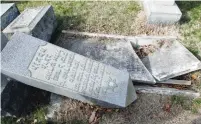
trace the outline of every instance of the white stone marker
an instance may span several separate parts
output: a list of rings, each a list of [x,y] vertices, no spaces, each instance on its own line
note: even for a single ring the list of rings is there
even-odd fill
[[[33,36],[46,41],[49,41],[53,32],[56,27],[56,20],[52,6],[41,6],[43,7],[29,8],[25,9],[16,19],[3,30],[3,33],[10,39],[11,36],[16,32],[21,32],[32,35]]]
[[[170,5],[168,6],[174,5],[175,1],[176,0],[153,0],[154,3],[160,5]]]
[[[5,29],[20,13],[15,4],[13,3],[2,3],[1,5],[0,3],[1,12],[0,10],[1,20],[1,30]]]
[[[137,98],[135,90],[131,80],[127,71],[121,71],[117,69],[112,67],[90,59],[83,56],[49,43],[25,34],[21,33],[15,33],[11,39],[3,50],[2,53],[2,73],[28,85],[29,85],[52,92],[58,94],[83,101],[83,102],[94,103],[106,107],[125,107],[131,103]]]
[[[176,3],[174,3],[174,4],[170,6],[171,5],[162,5],[154,3],[155,2],[151,0],[147,0],[143,2],[145,11],[146,13],[148,23],[153,24],[173,24],[179,21],[182,15],[182,14]]]

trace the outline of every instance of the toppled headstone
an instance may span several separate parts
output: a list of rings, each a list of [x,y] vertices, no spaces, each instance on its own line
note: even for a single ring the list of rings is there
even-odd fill
[[[0,4],[1,8],[0,14],[1,16],[1,30],[5,29],[20,13],[19,11],[14,3],[2,3]]]
[[[162,1],[158,4],[157,2],[159,1],[151,0],[147,0],[143,1],[144,8],[146,13],[148,23],[153,24],[173,24],[179,21],[182,15],[182,14],[176,3],[175,3],[172,5],[166,5],[160,4]],[[169,3],[172,4],[172,2]]]
[[[7,36],[8,40],[15,32],[22,32],[33,36],[46,41],[49,41],[53,32],[56,27],[56,19],[52,6],[41,6],[43,7],[29,8],[25,9],[16,19],[3,30],[3,33]]]
[[[21,33],[15,33],[2,52],[2,73],[11,77],[12,78],[31,86],[32,86],[72,98],[85,102],[92,103],[107,107],[125,107],[131,103],[137,98],[134,87],[127,71],[121,71],[115,68],[90,59],[57,46],[25,34]]]
[[[61,40],[58,41],[57,44],[62,47],[70,50],[77,53],[95,60],[112,66],[118,69],[122,70],[126,70],[128,71],[130,75],[132,80],[135,81],[143,83],[148,83],[153,84],[155,83],[155,79],[153,77],[146,68],[141,61],[134,51],[129,41],[122,39],[113,39],[93,38],[73,37],[69,37],[64,35]]]
[[[160,47],[158,48],[156,47],[155,51],[154,51],[146,56],[145,55],[142,59],[142,61],[147,68],[154,77],[159,81],[167,80],[174,77],[188,73],[192,71],[195,71],[200,69],[201,67],[201,62],[189,51],[185,48],[182,44],[175,40],[160,40],[156,41]]]

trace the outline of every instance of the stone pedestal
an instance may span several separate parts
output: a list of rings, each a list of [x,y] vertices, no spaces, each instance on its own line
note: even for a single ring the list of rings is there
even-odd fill
[[[54,12],[52,6],[41,6],[43,7],[29,8],[25,9],[16,19],[3,30],[3,33],[7,36],[8,40],[15,32],[22,32],[33,36],[46,41],[49,41],[53,32],[56,27],[56,20]]]
[[[144,8],[147,18],[147,22],[150,24],[173,24],[179,21],[182,15],[182,14],[176,3],[173,1],[164,1],[166,2],[160,1],[151,0],[147,0],[143,2],[144,6]]]
[[[15,4],[13,3],[2,3],[1,5],[0,3],[1,9],[0,13],[1,17],[1,30],[5,29],[20,13],[17,8]]]

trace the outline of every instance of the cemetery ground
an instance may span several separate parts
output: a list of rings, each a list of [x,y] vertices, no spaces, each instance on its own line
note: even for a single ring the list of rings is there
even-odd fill
[[[53,43],[59,39],[57,38],[62,38],[61,30],[72,30],[110,34],[114,34],[134,36],[139,35],[177,36],[178,38],[182,39],[183,43],[195,56],[201,60],[201,19],[200,15],[201,11],[201,2],[194,2],[182,1],[177,3],[182,12],[182,19],[178,24],[167,26],[163,26],[147,25],[143,10],[139,3],[134,1],[135,2],[17,2],[17,6],[21,12],[27,7],[46,5],[52,5],[58,20],[58,26],[55,33],[52,38],[51,42]],[[100,115],[102,118],[97,118],[97,122],[109,124],[111,123],[120,124],[124,123],[129,124],[129,123],[152,124],[162,124],[160,123],[169,124],[186,124],[193,123],[197,124],[201,123],[201,98],[193,100],[184,96],[168,96],[149,94],[138,94],[138,100],[124,109],[117,109],[97,110],[95,115]],[[89,117],[94,118],[91,115],[96,108],[87,104],[82,104],[81,102],[67,98],[65,98],[65,104],[63,104],[63,110],[59,113],[55,119],[58,122],[75,123],[77,124],[88,123]],[[47,123],[45,116],[46,108],[43,106],[39,106],[37,110],[26,116],[21,118],[3,118],[1,123]],[[178,78],[192,81],[192,86],[187,88],[197,91],[201,93],[201,71],[197,71]],[[84,106],[86,108],[79,108]]]

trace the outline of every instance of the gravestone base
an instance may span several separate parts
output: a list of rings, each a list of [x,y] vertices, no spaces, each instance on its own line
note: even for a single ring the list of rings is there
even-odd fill
[[[48,105],[48,104],[50,100],[50,92],[49,92],[32,87],[24,84],[13,80],[9,82],[8,83],[5,88],[1,94],[1,116],[15,116],[19,117],[20,116],[25,115],[25,116],[37,110],[39,106],[40,107],[43,106]]]
[[[155,3],[155,1],[154,1],[147,0],[143,2],[144,9],[146,13],[147,18],[147,22],[150,24],[173,24],[179,21],[182,15],[182,14],[176,3],[175,3],[172,5],[163,5]]]
[[[25,9],[16,19],[3,30],[3,32],[6,36],[9,40],[15,32],[22,32],[33,36],[46,41],[50,41],[52,33],[53,33],[57,25],[56,20],[56,18],[52,6],[41,6],[43,7],[29,8]]]

